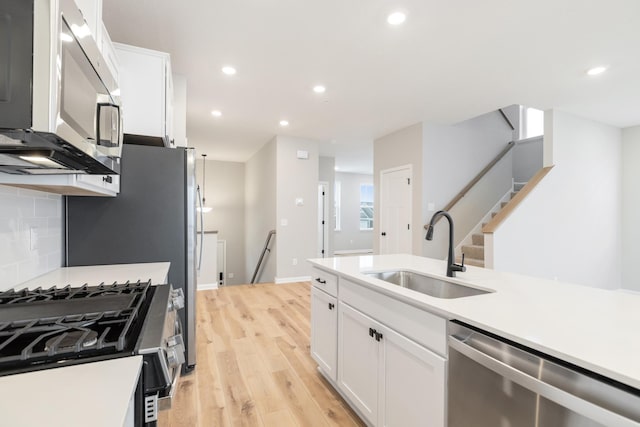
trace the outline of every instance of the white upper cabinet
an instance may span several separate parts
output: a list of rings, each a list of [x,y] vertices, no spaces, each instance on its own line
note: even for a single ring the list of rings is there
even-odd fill
[[[173,88],[170,59],[170,55],[166,53],[113,42],[119,66],[119,79],[123,109],[124,133],[164,138],[165,146],[171,146],[170,141],[173,141]]]
[[[75,0],[75,2],[82,14],[96,43],[100,48],[101,42],[100,38],[102,30],[102,0]]]
[[[108,67],[116,81],[119,81],[118,76],[118,64],[114,47],[108,32],[102,20],[102,12],[103,0],[75,0],[76,4],[81,12],[88,27],[92,35],[106,62]]]

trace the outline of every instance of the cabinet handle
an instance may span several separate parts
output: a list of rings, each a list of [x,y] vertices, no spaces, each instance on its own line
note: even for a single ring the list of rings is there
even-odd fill
[[[371,337],[375,337],[373,336],[377,333],[375,329],[371,328],[369,328],[369,336]]]
[[[375,333],[375,338],[377,342],[381,341],[383,337],[383,334],[376,331],[374,331]]]
[[[336,306],[332,303],[328,303],[328,306],[329,310],[334,310],[332,309]]]
[[[318,277],[319,278],[314,279],[319,283],[322,284],[326,284],[326,280],[324,280]]]

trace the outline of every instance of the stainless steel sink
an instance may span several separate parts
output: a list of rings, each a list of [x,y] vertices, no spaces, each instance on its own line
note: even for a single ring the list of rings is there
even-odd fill
[[[368,273],[363,273],[368,276],[431,296],[439,298],[450,299],[485,294],[492,292],[433,278],[425,275],[403,270],[395,270],[393,271],[388,271]]]

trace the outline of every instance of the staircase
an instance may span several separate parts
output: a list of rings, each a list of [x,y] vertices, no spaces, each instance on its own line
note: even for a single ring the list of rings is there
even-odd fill
[[[465,256],[465,265],[470,265],[480,267],[484,267],[485,263],[485,258],[484,235],[481,232],[472,234],[472,244],[462,246],[462,252]],[[517,183],[514,186],[514,191],[510,193],[510,200],[523,188],[526,183]],[[509,202],[502,202],[499,208],[491,213],[491,218],[495,217],[499,211],[505,207]],[[480,231],[488,223],[484,222],[480,227]],[[457,258],[457,263],[461,263],[461,258]]]

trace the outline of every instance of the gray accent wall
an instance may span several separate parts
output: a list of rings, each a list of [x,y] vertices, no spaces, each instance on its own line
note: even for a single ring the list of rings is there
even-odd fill
[[[640,283],[637,272],[636,264],[640,258],[640,130],[640,125],[622,130],[622,255],[622,287],[640,292]]]
[[[210,160],[206,160],[206,187],[206,205],[212,207],[212,211],[203,214],[205,231],[218,231],[218,240],[226,240],[226,261],[225,284],[228,285],[248,283],[251,278],[246,276],[245,259],[245,163]],[[203,189],[202,182],[203,174],[202,157],[197,162],[197,182]],[[203,253],[203,262],[207,262],[207,254]],[[233,273],[233,279],[228,276]]]
[[[293,278],[311,276],[311,267],[305,260],[309,258],[317,258],[317,223],[318,219],[317,208],[317,198],[319,169],[319,158],[317,142],[300,138],[278,136],[276,148],[276,183],[277,187],[276,202],[277,234],[278,246],[276,278],[283,281]],[[304,159],[298,158],[299,152],[306,152],[308,158]]]
[[[543,166],[543,136],[539,136],[523,140],[517,141],[516,145],[513,150],[513,179],[517,182],[528,182]]]
[[[245,268],[247,281],[250,281],[269,231],[276,229],[276,137],[267,143],[246,162],[245,168]],[[258,279],[259,282],[274,282],[276,275],[277,242],[279,237],[277,234],[271,244],[271,252],[267,255],[262,272]]]
[[[421,206],[423,210],[423,224],[428,222],[435,212],[442,209],[485,167],[504,149],[513,136],[512,131],[499,112],[495,111],[454,125],[443,125],[428,123],[423,124],[424,161],[423,166],[423,200]],[[461,241],[499,199],[507,192],[511,182],[511,163],[508,163],[508,173],[495,176],[497,186],[495,191],[484,191],[475,195],[475,199],[468,209],[459,209],[454,216],[456,242]],[[434,232],[434,241],[425,241],[423,232],[421,241],[422,255],[441,259],[445,257],[448,245],[448,231],[446,227],[447,221],[443,218]],[[502,160],[510,162],[510,158]],[[429,209],[431,203],[433,210]]]

